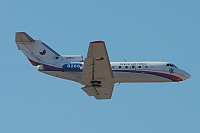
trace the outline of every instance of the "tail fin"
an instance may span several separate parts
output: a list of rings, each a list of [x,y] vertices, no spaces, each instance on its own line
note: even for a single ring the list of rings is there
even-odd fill
[[[36,66],[40,64],[47,64],[45,63],[51,64],[55,64],[59,62],[60,60],[60,55],[44,43],[43,42],[39,40],[35,40],[28,35],[27,33],[23,32],[17,32],[16,34],[15,41],[18,47],[18,49],[22,51],[32,64],[32,65]]]

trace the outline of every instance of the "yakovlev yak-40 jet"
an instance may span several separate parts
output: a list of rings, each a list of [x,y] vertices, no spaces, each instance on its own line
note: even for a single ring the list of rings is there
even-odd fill
[[[114,86],[115,83],[134,82],[177,82],[185,80],[191,76],[186,72],[175,66],[175,65],[168,62],[110,62],[104,41],[96,41],[90,42],[87,56],[84,60],[82,55],[66,55],[64,56],[59,54],[52,49],[43,42],[39,40],[35,40],[28,35],[27,33],[23,32],[17,32],[15,40],[17,45],[18,49],[22,51],[31,63],[33,66],[37,66],[38,70],[43,73],[53,76],[65,79],[75,81],[85,86],[81,89],[84,91],[90,96],[93,96],[97,99],[109,99],[111,98]]]

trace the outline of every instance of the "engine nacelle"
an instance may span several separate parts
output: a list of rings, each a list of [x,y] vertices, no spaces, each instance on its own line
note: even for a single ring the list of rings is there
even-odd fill
[[[83,62],[83,56],[81,55],[64,55],[60,56],[62,57],[62,62]]]

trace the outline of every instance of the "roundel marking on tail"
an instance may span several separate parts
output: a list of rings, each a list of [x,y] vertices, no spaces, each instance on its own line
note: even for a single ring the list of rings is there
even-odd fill
[[[41,56],[42,55],[45,55],[46,54],[46,50],[44,48],[44,50],[39,52]]]

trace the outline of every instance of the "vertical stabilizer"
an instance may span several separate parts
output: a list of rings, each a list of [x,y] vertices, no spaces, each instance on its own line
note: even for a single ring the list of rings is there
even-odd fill
[[[29,60],[32,64],[32,65],[36,66],[40,64],[57,64],[60,60],[61,59],[59,54],[56,52],[43,42],[39,40],[35,40],[28,35],[27,33],[23,32],[17,32],[16,35],[15,40],[19,50],[21,50]]]

